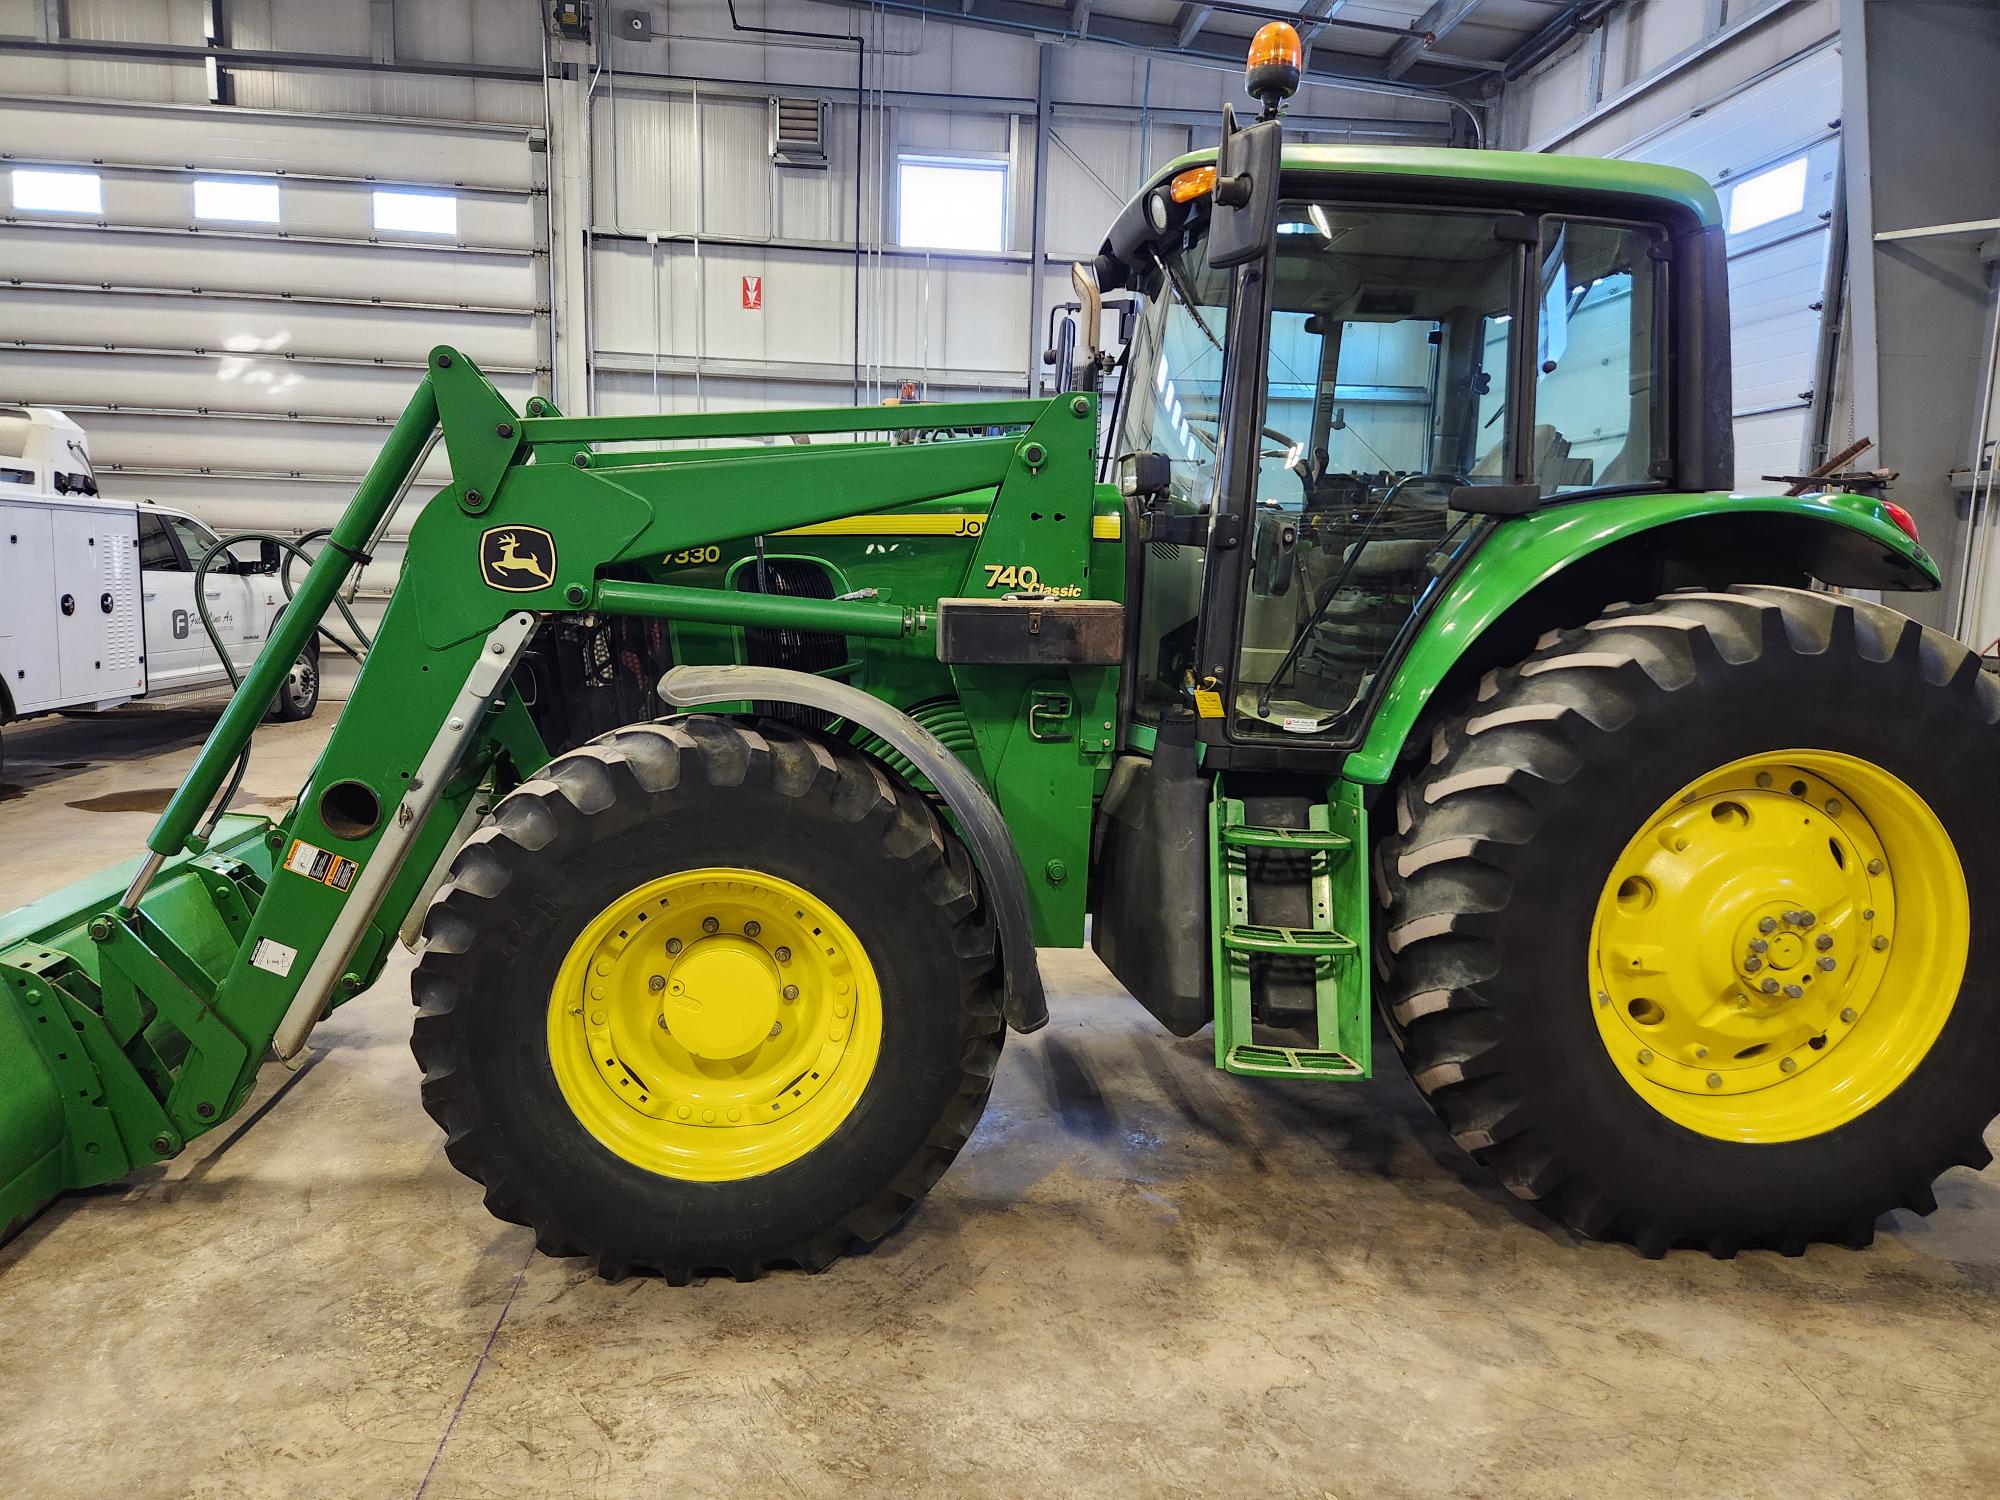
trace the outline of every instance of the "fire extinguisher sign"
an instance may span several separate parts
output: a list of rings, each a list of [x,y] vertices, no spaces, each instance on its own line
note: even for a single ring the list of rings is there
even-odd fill
[[[763,296],[761,276],[746,276],[741,277],[741,290],[742,306],[744,310],[761,311]]]

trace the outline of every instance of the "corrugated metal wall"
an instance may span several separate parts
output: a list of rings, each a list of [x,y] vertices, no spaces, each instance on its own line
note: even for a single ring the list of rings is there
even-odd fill
[[[230,0],[226,42],[236,48],[373,60],[366,67],[231,67],[226,105],[212,104],[204,65],[0,52],[0,161],[91,167],[103,177],[102,219],[10,213],[0,224],[1,399],[67,406],[89,430],[108,494],[178,506],[218,526],[305,532],[335,517],[436,342],[461,344],[517,399],[549,387],[549,161],[543,88],[535,82],[408,72],[417,61],[539,72],[544,44],[536,0]],[[788,0],[738,0],[745,26],[859,34],[866,61],[859,101],[853,42],[737,31],[722,0],[647,5],[658,40],[604,39],[588,81],[588,404],[603,412],[826,405],[875,400],[914,379],[936,400],[1020,393],[1034,376],[1049,306],[1069,298],[1067,261],[1090,253],[1144,172],[1215,136],[1222,101],[1240,98],[1240,73],[1123,51]],[[905,152],[980,152],[1010,168],[1008,245],[997,253],[914,251],[895,244],[894,163]],[[1309,87],[1293,107],[1296,136],[1442,141],[1443,108],[1423,100]],[[202,0],[68,0],[71,38],[197,47],[205,40]],[[448,188],[459,196],[459,231],[445,243],[376,233],[368,212],[377,181]],[[261,173],[282,186],[283,222],[269,227],[194,223],[190,190],[198,174]],[[770,98],[780,94],[827,98],[827,168],[778,167],[770,159]],[[1038,96],[1050,108],[1042,266],[1031,268]],[[0,0],[0,34],[40,35],[43,0]],[[396,575],[401,527],[365,581],[363,603],[379,603]],[[761,308],[743,307],[743,278],[759,278]]]
[[[1726,197],[1732,185],[1771,165],[1802,154],[1808,158],[1806,202],[1782,219],[1729,237],[1737,489],[1770,489],[1762,475],[1797,472],[1803,463],[1831,208],[1837,179],[1841,71],[1834,0],[1741,0],[1725,5],[1678,0],[1638,0],[1509,91],[1504,103],[1503,139],[1511,146],[1627,158],[1681,166],[1701,174]]]

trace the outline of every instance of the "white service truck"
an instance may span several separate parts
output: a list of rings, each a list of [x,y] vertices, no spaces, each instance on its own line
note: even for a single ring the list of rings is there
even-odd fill
[[[52,408],[0,406],[0,724],[43,714],[99,712],[135,699],[228,686],[229,676],[201,620],[196,600],[197,565],[219,538],[193,517],[155,505],[108,500],[99,496],[83,429]],[[286,600],[278,576],[275,547],[251,557],[219,556],[199,583],[211,618],[239,672],[251,664]],[[316,708],[319,688],[317,644],[295,665],[272,710],[280,719],[307,719]]]

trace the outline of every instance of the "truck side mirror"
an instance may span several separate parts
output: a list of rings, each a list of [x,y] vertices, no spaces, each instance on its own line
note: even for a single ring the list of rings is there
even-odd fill
[[[260,574],[273,575],[278,572],[281,561],[281,550],[275,541],[265,540],[258,543],[258,559],[255,570]]]
[[[1274,117],[1240,129],[1236,127],[1232,107],[1224,105],[1223,135],[1218,150],[1208,253],[1209,265],[1219,268],[1237,267],[1264,255],[1275,233],[1282,124]]]

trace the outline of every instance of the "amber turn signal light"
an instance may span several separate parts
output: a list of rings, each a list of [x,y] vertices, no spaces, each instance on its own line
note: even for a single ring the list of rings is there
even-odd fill
[[[1215,166],[1201,166],[1181,172],[1172,179],[1169,188],[1169,195],[1176,204],[1186,203],[1211,194],[1214,188],[1217,174]]]

